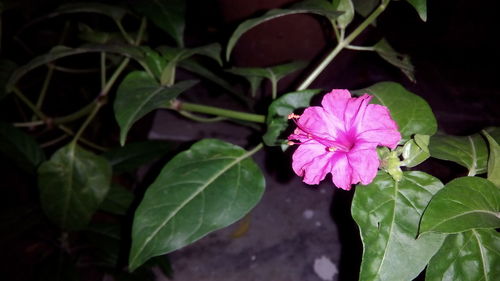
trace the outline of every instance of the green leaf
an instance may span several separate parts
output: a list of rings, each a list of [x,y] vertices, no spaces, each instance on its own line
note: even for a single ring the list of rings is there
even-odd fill
[[[492,182],[498,187],[500,188],[500,146],[498,143],[487,131],[483,130],[482,133],[486,138],[489,144],[489,151],[487,175],[488,180]]]
[[[25,65],[18,68],[12,74],[9,79],[6,86],[8,91],[28,72],[38,67],[61,58],[62,58],[79,54],[102,52],[118,53],[128,57],[134,58],[135,60],[142,61],[143,54],[138,48],[125,45],[105,45],[87,44],[77,48],[71,48],[63,46],[56,46],[47,53],[36,57]]]
[[[431,156],[428,149],[429,139],[430,139],[428,135],[420,135],[418,134],[414,136],[414,139],[407,141],[403,147],[402,152],[403,161],[401,163],[403,166],[412,167],[416,166],[423,162]]]
[[[485,179],[477,177],[464,177],[455,179],[450,182],[433,197],[423,215],[420,227],[420,233],[432,232],[451,233],[455,233],[478,228],[496,228],[500,227],[500,189],[489,181]]]
[[[418,13],[418,14],[421,19],[421,20],[425,22],[427,19],[427,0],[407,0],[415,9]]]
[[[9,78],[16,68],[17,66],[15,63],[9,60],[4,59],[0,59],[0,101],[5,97],[7,96],[8,92],[6,88]]]
[[[120,43],[124,43],[126,42],[123,37],[122,33],[118,32],[105,32],[93,29],[89,26],[80,22],[78,25],[79,32],[78,37],[82,40],[91,43],[100,44],[113,43],[111,42]]]
[[[26,134],[22,131],[14,127],[7,123],[0,122],[0,153],[6,156],[25,172],[31,173],[35,173],[38,166],[40,164],[45,160],[45,155],[43,151],[36,141],[30,136]]]
[[[270,10],[263,15],[262,16],[247,20],[240,24],[231,36],[226,49],[226,60],[229,61],[232,50],[241,36],[246,32],[256,26],[264,22],[280,17],[293,14],[308,13],[318,14],[332,19],[341,14],[341,13],[335,10],[332,4],[322,0],[306,0],[293,5],[286,9],[274,9]]]
[[[341,12],[343,12],[336,20],[339,28],[341,28],[345,29],[352,21],[354,17],[355,9],[354,11],[354,6],[351,0],[338,0],[337,10]]]
[[[178,83],[170,87],[162,86],[153,78],[143,71],[134,71],[127,75],[118,88],[116,98],[114,104],[114,110],[116,119],[120,127],[120,143],[124,145],[127,133],[133,124],[142,117],[153,110],[162,107],[170,100],[176,97],[181,93],[193,86],[197,82],[193,80],[186,80]]]
[[[159,52],[161,53],[163,57],[169,61],[174,61],[179,62],[187,59],[195,55],[200,55],[208,57],[214,59],[222,67],[221,51],[222,51],[221,45],[217,43],[213,43],[211,44],[194,48],[174,48],[167,46],[163,46],[158,48]]]
[[[376,8],[380,1],[381,0],[352,0],[355,8],[356,13],[357,12],[364,17],[366,17]]]
[[[125,8],[118,6],[110,5],[101,3],[93,2],[95,3],[89,2],[76,2],[74,3],[69,3],[59,6],[54,13],[50,14],[50,17],[57,16],[62,14],[75,13],[95,13],[100,14],[111,17],[116,21],[121,21],[122,19],[128,12]]]
[[[415,83],[416,82],[414,74],[414,67],[408,55],[404,55],[397,52],[390,46],[386,39],[382,39],[376,44],[374,46],[375,51],[385,60],[394,66],[400,69],[407,77],[411,81]]]
[[[425,281],[460,280],[496,280],[500,274],[500,234],[493,229],[485,230],[477,229],[455,234],[448,235],[442,246],[436,254],[430,261],[426,273]]]
[[[54,222],[62,228],[68,230],[76,230],[84,228],[88,223],[92,216],[106,196],[110,187],[111,173],[111,167],[107,161],[103,158],[83,149],[76,144],[70,143],[55,152],[49,161],[43,163],[38,170],[38,182],[42,207],[46,215]]]
[[[468,176],[485,173],[487,169],[487,163],[488,153],[486,144],[483,138],[478,134],[467,136],[461,136],[439,135],[432,136],[430,140],[429,149],[432,157],[443,160],[452,161],[461,165],[469,170]]]
[[[118,215],[125,215],[127,212],[134,198],[134,196],[132,192],[117,184],[112,184],[110,189],[104,201],[100,205],[100,209],[107,212]]]
[[[258,167],[250,157],[256,150],[248,152],[237,146],[214,139],[205,139],[194,144],[189,150],[182,152],[172,159],[163,169],[155,181],[147,190],[144,197],[135,214],[132,231],[132,246],[129,259],[129,269],[132,271],[152,257],[168,253],[187,245],[201,238],[212,231],[225,227],[243,217],[260,199],[263,193],[265,184],[264,178]]]
[[[152,21],[156,25],[169,34],[176,42],[179,47],[184,47],[184,39],[183,39],[185,27],[186,0],[155,0],[153,1],[135,1],[133,8],[142,14]]]
[[[412,280],[424,269],[428,262],[442,244],[445,236],[440,234],[430,233],[422,236],[417,239],[418,227],[421,215],[432,196],[442,187],[442,183],[437,179],[425,173],[417,171],[413,172],[405,172],[401,181],[396,182],[386,173],[380,172],[371,184],[365,186],[357,185],[352,205],[352,215],[359,227],[364,247],[360,276],[360,280],[378,280],[391,281]]]
[[[113,268],[117,266],[119,259],[121,239],[121,234],[122,232],[119,224],[115,223],[111,223],[95,223],[91,224],[85,229],[85,233],[87,238],[93,246],[93,252],[96,256],[98,265]]]
[[[280,139],[280,135],[284,132],[289,125],[288,115],[298,109],[309,106],[312,97],[320,92],[320,90],[302,90],[304,91],[293,92],[283,95],[272,102],[268,109],[268,114],[266,118],[267,130],[263,138],[265,145],[272,146],[281,145],[287,141],[283,139]]]
[[[420,97],[408,91],[399,84],[392,82],[381,82],[361,90],[354,91],[355,93],[360,94],[367,93],[374,96],[372,103],[380,104],[389,108],[391,115],[398,125],[399,129],[404,141],[414,134],[429,135],[433,135],[437,129],[437,125],[435,117],[431,109],[426,101]]]
[[[113,168],[113,172],[117,173],[131,171],[155,160],[161,157],[171,150],[174,145],[171,143],[164,141],[145,141],[141,142],[129,143],[122,147],[118,147],[105,152],[102,156],[107,159]]]
[[[489,127],[484,130],[496,141],[496,142],[500,144],[500,127]]]

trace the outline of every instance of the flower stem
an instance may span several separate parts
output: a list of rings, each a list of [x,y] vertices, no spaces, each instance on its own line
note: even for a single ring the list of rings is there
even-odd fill
[[[41,110],[36,107],[36,105],[31,102],[17,87],[13,87],[12,90],[17,97],[31,109],[36,116],[43,120],[47,119],[47,117]]]
[[[81,136],[83,132],[87,127],[96,115],[102,105],[104,105],[99,102],[94,105],[93,109],[84,122],[80,127],[76,134],[75,134],[73,139],[72,142],[75,143],[76,143]]]
[[[231,110],[210,106],[198,104],[183,102],[176,100],[171,103],[171,105],[167,108],[179,111],[185,111],[203,113],[223,117],[233,118],[234,119],[246,121],[258,123],[265,123],[265,116],[263,115],[254,114]]]
[[[337,45],[327,56],[309,75],[299,86],[297,89],[298,91],[303,90],[310,86],[310,85],[328,65],[340,52],[340,51],[346,47],[362,32],[384,11],[389,1],[387,0],[382,0],[381,4],[354,30],[344,39],[343,39],[341,35]]]

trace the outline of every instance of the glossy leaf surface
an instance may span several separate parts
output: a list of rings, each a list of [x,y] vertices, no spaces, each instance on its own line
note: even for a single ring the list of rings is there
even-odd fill
[[[6,156],[25,172],[31,173],[35,173],[38,166],[40,164],[45,160],[45,154],[36,141],[29,135],[7,123],[0,122],[0,153]]]
[[[354,218],[359,227],[364,247],[360,276],[360,280],[378,280],[391,281],[412,280],[423,270],[428,262],[442,244],[445,236],[440,234],[430,233],[422,236],[417,239],[418,227],[421,215],[432,196],[442,187],[442,183],[437,179],[423,172],[405,172],[401,181],[397,182],[393,180],[391,176],[380,171],[374,181],[366,186],[357,185],[351,211]]]
[[[496,140],[486,131],[483,131],[483,134],[486,138],[488,142],[489,146],[489,152],[487,172],[487,178],[492,182],[498,187],[500,188],[500,146]]]
[[[205,139],[194,144],[189,150],[182,152],[173,158],[163,169],[157,178],[147,190],[144,197],[135,214],[132,232],[132,246],[129,259],[129,269],[134,270],[150,258],[176,250],[193,242],[213,231],[224,227],[243,217],[260,199],[264,190],[264,178],[260,170],[250,157],[250,153],[237,146],[214,139]]]
[[[120,142],[123,146],[125,142],[126,136],[131,126],[142,117],[153,110],[165,105],[170,100],[178,96],[179,94],[193,86],[197,82],[192,80],[186,80],[178,83],[170,87],[162,86],[153,78],[143,71],[134,71],[127,75],[120,85],[117,91],[117,95],[114,104],[114,110],[116,119],[120,127]]]
[[[429,135],[433,135],[437,129],[437,125],[435,117],[430,107],[426,101],[420,97],[408,91],[399,84],[392,82],[381,82],[367,88],[355,91],[355,93],[360,94],[369,93],[367,94],[373,95],[372,103],[380,104],[389,108],[391,116],[397,123],[403,139],[407,139],[414,134]]]
[[[378,55],[391,64],[396,67],[400,69],[407,77],[411,82],[416,82],[414,72],[414,67],[408,55],[404,55],[397,52],[390,45],[385,39],[383,39],[373,46]]]
[[[436,232],[455,233],[477,228],[496,228],[500,227],[500,189],[488,180],[477,177],[464,177],[455,179],[450,182],[433,197],[422,217],[420,229],[420,234],[431,231]]]
[[[403,161],[400,163],[404,166],[409,167],[413,167],[423,162],[431,156],[428,149],[429,140],[429,136],[425,135],[420,135],[416,134],[415,139],[408,140],[403,147],[402,153]]]
[[[281,145],[287,142],[285,139],[280,139],[280,135],[284,132],[291,122],[287,118],[289,114],[300,108],[308,107],[313,96],[319,93],[319,90],[306,90],[302,91],[288,93],[278,98],[272,102],[268,109],[268,114],[266,120],[267,126],[267,130],[263,138],[265,144],[269,146]]]
[[[84,228],[90,220],[92,216],[106,196],[110,187],[111,173],[111,167],[107,161],[103,158],[83,149],[77,145],[70,143],[55,152],[49,161],[43,163],[38,170],[38,182],[42,207],[46,215],[59,226],[66,230],[76,230]]]
[[[469,170],[469,175],[472,176],[478,174],[486,173],[487,168],[488,152],[486,144],[483,138],[478,134],[473,135],[467,136],[435,135],[431,137],[429,147],[430,152],[432,157],[444,160],[452,161],[463,166]]]
[[[274,9],[270,10],[263,15],[259,17],[254,18],[247,20],[240,24],[231,36],[228,43],[226,50],[226,60],[229,60],[232,51],[237,42],[242,35],[249,30],[258,25],[264,22],[280,17],[293,14],[306,13],[310,13],[322,15],[332,19],[341,14],[336,11],[332,5],[326,1],[318,0],[307,0],[293,5],[286,9]]]
[[[407,2],[408,2],[414,7],[422,21],[424,21],[424,23],[427,19],[427,0],[407,0]]]
[[[179,47],[183,47],[184,43],[185,18],[186,6],[186,0],[154,0],[152,1],[135,1],[133,7],[140,13],[144,15],[159,27],[170,35],[176,42]]]
[[[429,263],[426,273],[425,281],[460,280],[479,280],[492,281],[497,279],[500,274],[500,234],[492,229],[477,229],[455,234],[448,235],[445,241],[440,249]]]

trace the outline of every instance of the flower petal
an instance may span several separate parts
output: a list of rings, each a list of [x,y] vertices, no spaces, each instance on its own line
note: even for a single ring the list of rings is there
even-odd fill
[[[336,152],[330,160],[331,164],[332,182],[339,188],[346,190],[350,190],[351,189],[353,170],[349,163],[346,152]]]
[[[306,144],[302,144],[297,148],[292,157],[293,161],[292,163],[292,167],[295,172],[298,176],[304,176],[303,181],[308,184],[319,184],[320,181],[324,179],[326,175],[330,170],[330,165],[329,160],[332,156],[332,152],[325,151],[325,146],[322,145],[313,140],[312,140]]]
[[[336,117],[329,114],[321,107],[314,106],[305,109],[303,113],[297,122],[298,128],[306,134],[310,134],[321,138],[328,139],[335,139],[339,132],[337,132],[341,129],[342,121],[337,119]]]
[[[378,145],[387,146],[393,149],[395,148],[401,139],[401,134],[399,133],[397,124],[391,117],[387,107],[375,104],[368,105],[362,118],[356,125],[356,131],[358,132],[357,139],[378,144]]]
[[[345,90],[334,90],[323,97],[322,105],[327,112],[335,116],[344,122],[344,132],[349,133],[351,129],[356,123],[358,119],[362,118],[367,107],[372,97],[366,94],[358,98],[351,98],[349,91]]]
[[[350,151],[347,155],[348,160],[351,167],[353,171],[353,179],[352,183],[356,184],[360,182],[365,185],[366,185],[372,182],[377,173],[380,162],[378,155],[374,147],[371,149],[364,149],[358,150],[354,149]]]

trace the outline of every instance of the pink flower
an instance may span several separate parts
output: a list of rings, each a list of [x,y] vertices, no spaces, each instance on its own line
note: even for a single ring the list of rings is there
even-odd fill
[[[314,106],[306,108],[301,116],[291,113],[289,119],[296,119],[297,128],[287,139],[292,140],[298,140],[298,142],[289,141],[289,144],[300,144],[294,153],[292,167],[296,174],[303,177],[303,181],[308,184],[318,184],[328,173],[332,173],[332,181],[336,186],[345,190],[350,190],[352,184],[356,184],[360,182],[365,185],[370,183],[376,175],[380,162],[375,148],[379,145],[394,149],[402,138],[395,122],[391,117],[388,109],[384,106],[369,103],[372,97],[366,94],[358,98],[352,98],[349,90],[333,90],[325,95],[322,101],[322,106]]]

